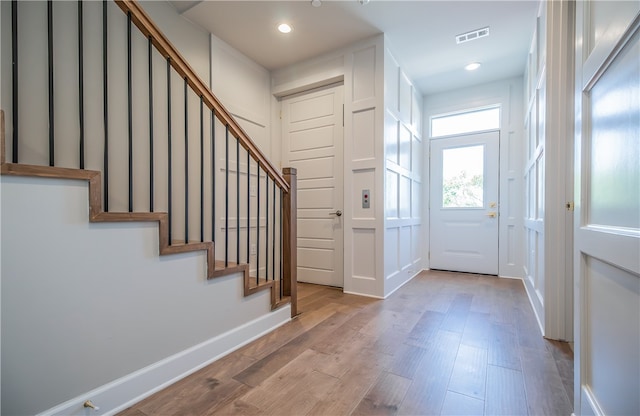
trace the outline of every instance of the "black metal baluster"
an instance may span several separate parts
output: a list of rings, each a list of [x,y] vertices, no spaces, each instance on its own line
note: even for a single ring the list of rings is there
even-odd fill
[[[267,172],[265,178],[265,196],[266,200],[265,207],[265,228],[266,226],[265,233],[265,280],[267,281],[269,280],[268,276],[269,266],[269,177]]]
[[[239,139],[236,139],[236,178],[237,176],[236,185],[236,235],[236,264],[240,264],[240,154]]]
[[[280,299],[284,298],[283,297],[283,263],[282,265],[283,259],[283,201],[283,191],[280,187],[280,230],[279,234],[280,240],[279,246],[280,248],[279,265],[280,295]]]
[[[273,221],[272,244],[272,280],[276,281],[275,280],[275,262],[276,262],[275,258],[276,248],[275,244],[276,240],[275,235],[276,237],[276,183],[274,179],[273,184]]]
[[[55,154],[54,119],[54,68],[53,35],[53,4],[52,0],[48,0],[47,7],[48,50],[48,83],[49,127],[49,166],[55,166]]]
[[[225,268],[228,267],[228,241],[229,235],[228,231],[229,223],[229,195],[228,197],[229,189],[229,126],[227,123],[226,127],[225,144]]]
[[[256,243],[256,277],[259,282],[259,271],[260,249],[260,165],[261,164],[257,163],[257,212]]]
[[[216,228],[216,215],[215,198],[216,180],[215,157],[215,110],[211,109],[211,121],[210,125],[211,133],[211,181],[212,191],[211,195],[212,213],[212,242],[216,243],[215,242]]]
[[[250,216],[248,213],[248,236],[250,236]],[[259,280],[258,273],[256,273],[256,285],[259,285]],[[248,241],[248,259],[249,259],[250,241]],[[250,158],[249,151],[247,155],[248,161],[249,164],[250,162]],[[249,177],[250,175],[250,168],[249,170]],[[250,204],[250,197],[249,199],[249,206]],[[250,195],[250,190],[248,192]],[[247,239],[250,240],[250,238]],[[249,260],[249,264],[250,262],[250,260]],[[249,183],[248,186],[249,188]]]
[[[250,193],[250,177],[251,173],[250,154],[249,150],[247,150],[247,242],[246,253],[247,263],[250,267],[251,260],[250,259],[250,240],[251,242],[250,235],[250,206],[251,202]]]
[[[149,164],[150,191],[149,196],[149,202],[150,212],[154,212],[154,132],[153,89],[153,58],[152,54],[153,48],[152,36],[148,36],[148,67],[149,89],[149,153],[150,157]]]
[[[203,110],[203,97],[201,94],[200,99],[200,226],[201,224],[200,231],[200,241],[204,243],[204,207],[205,203],[204,198],[204,133]]]
[[[133,212],[133,131],[132,98],[132,57],[131,38],[132,18],[130,10],[127,14],[127,91],[128,95],[127,99],[128,105],[128,208],[129,212]]]
[[[167,194],[168,198],[168,244],[172,245],[172,127],[171,114],[172,116],[171,107],[171,58],[167,57],[167,119],[168,125],[167,129],[168,141],[167,139],[168,147],[168,165],[167,169],[168,181],[168,190]]]
[[[189,149],[188,148],[188,84],[186,76],[184,79],[184,121],[185,151],[184,157],[185,181],[184,185],[185,189],[184,194],[185,199],[184,202],[184,212],[185,218],[184,222],[185,232],[185,244],[189,243],[189,229],[188,212],[189,208],[188,199],[189,179],[188,168],[189,165],[188,160]]]
[[[12,163],[18,163],[18,126],[19,128],[18,119],[19,110],[18,105],[18,24],[18,19],[17,0],[13,0],[11,4],[12,34],[12,125],[13,130],[12,143]]]
[[[108,54],[107,31],[108,21],[107,0],[103,0],[103,40],[103,117],[104,139],[103,162],[103,177],[104,209],[105,213],[109,211],[109,154],[108,150],[109,146],[108,121]]]
[[[78,49],[79,53],[78,60],[79,65],[78,70],[79,92],[79,165],[80,169],[84,169],[85,163],[85,149],[84,114],[84,92],[83,49],[83,0],[78,0]]]

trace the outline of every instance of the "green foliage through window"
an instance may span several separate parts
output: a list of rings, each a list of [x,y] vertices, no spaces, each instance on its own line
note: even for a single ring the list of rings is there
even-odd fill
[[[484,174],[484,145],[473,145],[471,146],[466,146],[444,149],[443,154],[443,174],[442,178],[443,200],[442,206],[445,208],[483,208],[484,186],[483,182]]]
[[[443,184],[443,207],[447,208],[460,207],[483,207],[483,176],[480,174],[470,175],[465,169],[456,176],[444,179]]]

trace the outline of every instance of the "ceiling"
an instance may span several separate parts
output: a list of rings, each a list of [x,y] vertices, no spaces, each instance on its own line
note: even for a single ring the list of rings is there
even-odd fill
[[[175,1],[170,1],[181,14],[232,46],[262,66],[271,71],[335,50],[379,33],[384,32],[396,59],[421,93],[425,95],[489,82],[523,74],[527,55],[535,27],[538,1],[523,0],[417,1],[372,0],[367,4],[360,4],[359,0],[323,1],[320,7],[313,7],[310,0],[274,1]],[[457,45],[455,35],[490,26],[490,36]],[[278,32],[275,27],[282,22],[290,24],[294,30],[286,35]],[[463,67],[474,60],[483,64],[477,71],[465,71]]]

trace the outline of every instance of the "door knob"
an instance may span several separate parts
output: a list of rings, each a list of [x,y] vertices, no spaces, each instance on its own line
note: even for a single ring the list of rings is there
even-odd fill
[[[497,217],[497,213],[495,212],[490,212],[485,215],[491,218],[495,218]]]
[[[342,211],[340,210],[335,211],[337,212],[332,212],[328,214],[331,215],[335,215],[339,217],[342,216]]]

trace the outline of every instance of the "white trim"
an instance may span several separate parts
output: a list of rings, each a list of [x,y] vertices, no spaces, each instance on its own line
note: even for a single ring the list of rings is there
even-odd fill
[[[573,132],[574,104],[572,87],[574,82],[574,61],[573,57],[574,33],[573,21],[574,11],[572,2],[550,2],[547,8],[546,102],[540,104],[545,106],[545,129],[544,136],[549,144],[544,145],[544,232],[543,236],[544,256],[544,335],[551,339],[573,341],[572,316],[566,316],[572,309],[564,306],[573,302],[573,293],[566,293],[572,286],[572,266],[571,255],[573,243],[573,236],[571,230],[573,222],[573,212],[565,210],[566,201],[573,201]]]
[[[383,300],[386,298],[380,296],[363,293],[356,292],[352,291],[348,291],[344,290],[343,293],[346,294],[354,295],[359,296],[376,299]]]
[[[323,87],[331,86],[334,84],[344,83],[344,75],[341,70],[335,70],[334,74],[328,75],[324,74],[320,76],[312,76],[273,88],[272,95],[277,98],[281,99],[295,94],[308,92],[315,89]]]
[[[507,279],[520,280],[524,282],[524,279],[522,277],[514,276],[498,275],[498,279],[499,278]]]
[[[582,398],[583,400],[582,405],[586,404],[589,406],[589,410],[596,416],[605,416],[606,414],[602,409],[598,403],[593,393],[589,387],[583,384],[582,389]],[[583,415],[585,410],[583,405],[581,408],[582,412]]]
[[[509,78],[482,85],[431,95],[424,97],[423,119],[429,121],[432,115],[461,113],[470,110],[501,106],[500,141],[500,164],[499,203],[501,214],[499,236],[499,261],[498,276],[506,275],[522,277],[522,268],[524,257],[524,198],[519,194],[509,193],[510,190],[524,189],[522,174],[523,164],[521,154],[525,153],[522,145],[524,138],[522,100],[521,78]],[[424,218],[429,218],[429,178],[426,174],[422,179],[423,189]],[[430,154],[425,150],[424,171],[429,172]],[[428,259],[429,246],[427,241],[424,245],[423,258]],[[509,246],[509,232],[513,232],[514,246]],[[423,129],[426,134],[430,128],[430,123],[425,123]],[[424,223],[426,234],[431,232],[428,222]],[[428,134],[422,143],[428,143],[432,140]],[[426,267],[431,265],[427,259]],[[513,250],[510,256],[509,250]]]
[[[414,274],[408,279],[403,282],[395,288],[392,291],[385,295],[383,299],[386,299],[394,293],[399,289],[411,281],[422,272],[429,269],[423,269],[418,271]]]
[[[529,280],[525,278],[526,279],[522,279],[526,294],[529,300],[529,303],[532,308],[535,317],[539,327],[541,335],[544,336],[544,327],[542,323],[542,318],[539,314],[539,308],[542,309],[543,307],[541,301],[539,297],[535,292]],[[533,291],[535,297],[533,297],[531,291]]]
[[[61,415],[84,415],[88,414],[83,404],[86,400],[90,400],[100,409],[90,414],[95,415],[113,415],[191,374],[260,337],[272,331],[290,321],[290,306],[288,305],[275,311],[164,359],[67,401],[43,412],[38,416]]]

